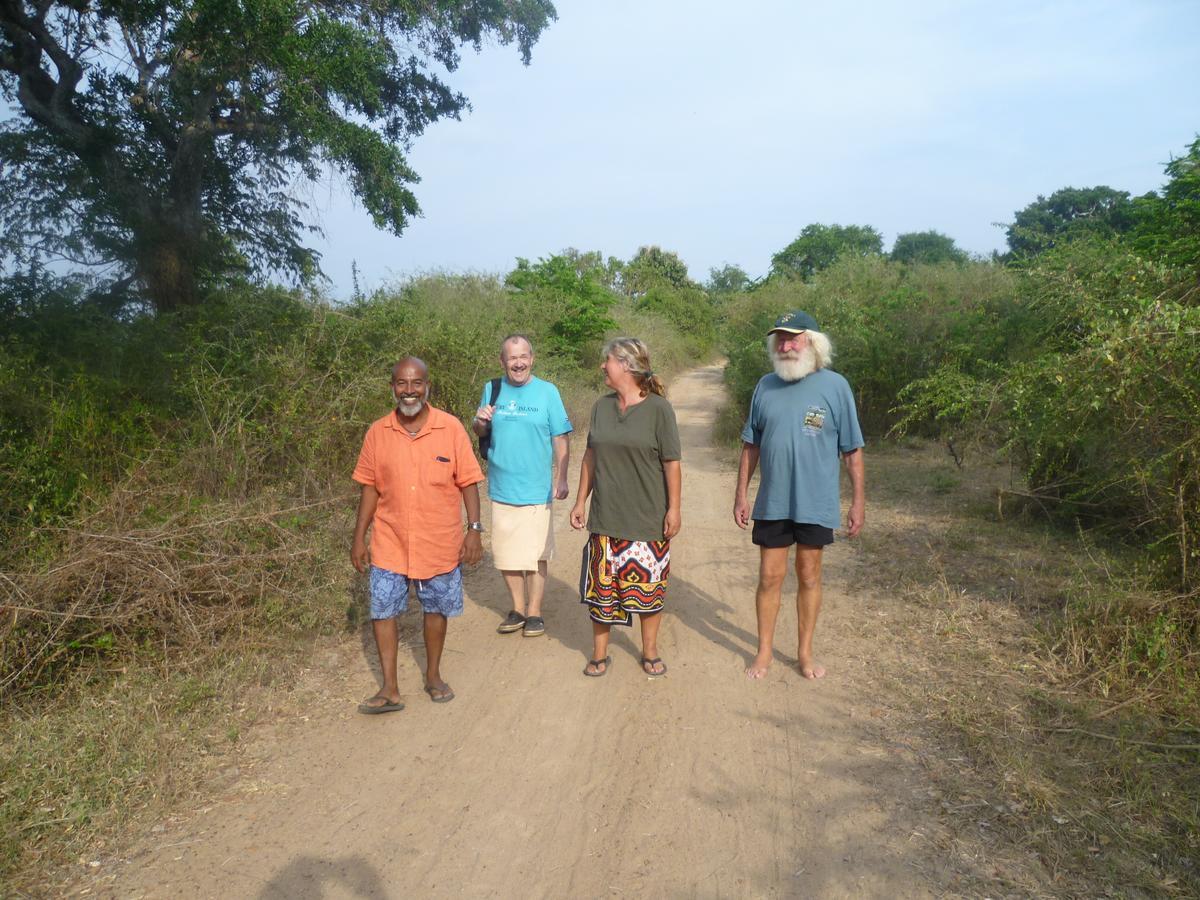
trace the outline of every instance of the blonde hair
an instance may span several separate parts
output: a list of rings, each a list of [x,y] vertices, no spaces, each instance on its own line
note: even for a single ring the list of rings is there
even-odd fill
[[[814,354],[816,369],[828,368],[832,362],[834,354],[831,342],[827,335],[819,331],[807,330],[808,343]],[[779,336],[779,332],[770,332],[767,337],[767,348],[772,360],[777,353]]]
[[[603,347],[602,354],[605,358],[612,356],[622,363],[635,379],[642,396],[652,393],[665,397],[665,387],[661,379],[653,373],[650,363],[649,351],[645,343],[639,339],[631,337],[618,337],[609,340]]]

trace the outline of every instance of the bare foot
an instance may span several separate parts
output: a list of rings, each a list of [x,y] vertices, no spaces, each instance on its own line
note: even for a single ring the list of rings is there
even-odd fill
[[[816,663],[809,663],[799,662],[799,668],[800,672],[805,679],[816,679],[823,678],[826,674],[826,669],[822,666]]]
[[[771,660],[769,655],[765,660],[757,656],[752,663],[745,670],[746,677],[752,680],[758,680],[764,678],[768,671]]]

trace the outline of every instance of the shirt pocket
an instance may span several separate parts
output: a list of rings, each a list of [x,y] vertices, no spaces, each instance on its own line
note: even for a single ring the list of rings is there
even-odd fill
[[[450,485],[453,481],[453,464],[450,458],[443,455],[435,455],[428,465],[427,470],[429,484],[440,487]]]

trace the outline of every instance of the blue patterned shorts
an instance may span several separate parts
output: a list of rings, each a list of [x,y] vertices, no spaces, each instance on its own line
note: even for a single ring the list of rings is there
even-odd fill
[[[463,614],[463,596],[461,566],[456,566],[452,571],[426,579],[410,579],[405,575],[389,571],[372,565],[370,571],[370,617],[375,620],[393,618],[407,610],[410,583],[415,585],[417,597],[424,612],[440,614],[449,618]]]

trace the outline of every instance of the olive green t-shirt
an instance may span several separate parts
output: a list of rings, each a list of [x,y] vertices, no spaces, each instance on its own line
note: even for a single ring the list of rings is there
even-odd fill
[[[667,495],[663,462],[681,459],[680,443],[674,410],[665,399],[652,393],[621,415],[616,393],[598,399],[592,409],[587,445],[593,454],[594,474],[588,528],[590,532],[627,540],[660,541],[664,539],[663,524],[667,509]]]

